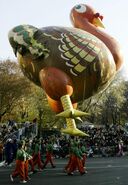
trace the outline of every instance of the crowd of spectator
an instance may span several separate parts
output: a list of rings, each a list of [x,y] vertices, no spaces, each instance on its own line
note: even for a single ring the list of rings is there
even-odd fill
[[[90,137],[86,139],[87,146],[92,150],[94,154],[100,155],[105,157],[106,156],[110,156],[123,155],[119,153],[120,144],[124,152],[127,152],[128,148],[128,134],[127,132],[122,126],[118,125],[106,125],[106,126],[99,127],[101,126],[91,128],[91,127],[80,128],[84,131],[89,134]]]
[[[128,149],[128,137],[126,131],[123,130],[122,127],[114,125],[108,125],[110,126],[102,127],[87,127],[81,128],[83,131],[89,134],[89,137],[79,137],[77,138],[80,143],[82,141],[85,145],[87,152],[88,157],[99,156],[105,157],[114,156],[121,156],[127,153]],[[68,157],[69,153],[70,143],[72,136],[70,136],[59,134],[55,134],[51,135],[44,135],[40,138],[41,142],[41,152],[42,158],[45,154],[46,152],[46,145],[49,138],[52,138],[53,144],[53,153],[56,159],[57,158],[63,158]],[[13,138],[9,138],[4,142],[0,141],[0,161],[5,160],[5,165],[10,165],[13,160],[14,159],[15,159],[17,148],[17,144],[19,140],[15,137],[11,137]],[[33,132],[33,130],[28,130],[28,132],[24,137],[24,138],[31,146],[32,148],[32,142],[33,144],[35,138],[34,137],[30,137],[30,132]],[[6,129],[4,126],[3,131],[4,133]],[[27,124],[26,124],[25,128],[29,128]],[[4,153],[4,158],[3,156]]]
[[[29,137],[30,137],[30,134],[33,134],[34,132],[34,135],[36,131],[37,133],[36,126],[36,122],[34,122],[34,119],[32,122],[28,121],[21,123],[17,123],[13,120],[8,120],[8,122],[4,124],[0,124],[0,140],[6,141],[9,138],[16,137],[17,139],[21,139],[22,136]],[[32,126],[35,125],[35,127]]]
[[[4,140],[5,139],[10,135],[12,134],[18,130],[18,126],[16,122],[12,120],[8,120],[8,122],[4,124],[0,124],[0,139]]]
[[[99,156],[105,157],[114,156],[121,156],[127,154],[128,150],[128,135],[126,131],[122,126],[114,125],[106,125],[108,126],[86,127],[80,129],[82,130],[88,134],[89,134],[89,137],[79,138],[77,139],[80,141],[84,142],[85,144],[85,146],[88,152],[88,157]],[[70,137],[60,136],[56,136],[54,140],[55,140],[54,145],[54,152],[56,156],[64,157],[64,156],[68,155],[68,151],[70,142]],[[45,138],[43,142],[44,144],[46,139],[47,142],[47,138]]]

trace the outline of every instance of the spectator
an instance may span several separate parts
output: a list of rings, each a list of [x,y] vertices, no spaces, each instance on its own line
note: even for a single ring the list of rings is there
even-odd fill
[[[6,143],[5,146],[5,165],[11,166],[11,164],[13,160],[13,147],[12,140],[13,139],[9,138]]]
[[[123,141],[121,139],[118,144],[118,155],[119,157],[124,155],[123,146]]]

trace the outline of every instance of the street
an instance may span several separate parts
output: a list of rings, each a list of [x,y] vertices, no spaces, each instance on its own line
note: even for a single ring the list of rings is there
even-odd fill
[[[68,159],[55,159],[56,168],[51,168],[50,164],[46,169],[45,168],[42,172],[38,172],[30,176],[31,178],[32,179],[25,184],[38,185],[87,185],[127,185],[128,183],[128,158],[126,155],[126,157],[96,158],[88,158],[86,164],[88,173],[82,176],[76,171],[73,176],[68,176],[63,170],[64,167],[67,162]],[[2,185],[6,185],[15,184],[15,185],[19,184],[19,180],[18,178],[13,182],[10,181],[10,177],[9,176],[13,169],[14,169],[14,165],[11,167],[0,167],[0,184]]]

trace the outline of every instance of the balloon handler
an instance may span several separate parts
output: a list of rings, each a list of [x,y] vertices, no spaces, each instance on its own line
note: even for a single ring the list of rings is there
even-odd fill
[[[43,167],[43,164],[41,158],[41,140],[40,139],[36,139],[35,142],[35,144],[33,156],[33,159],[34,169],[37,164],[39,171],[42,171]]]
[[[49,162],[51,164],[52,168],[53,168],[57,167],[54,165],[53,158],[53,145],[51,141],[49,140],[47,144],[46,145],[46,159],[43,165],[43,168],[45,168]]]
[[[81,149],[79,147],[79,143],[76,141],[74,141],[74,144],[73,144],[71,156],[69,161],[71,162],[69,163],[68,164],[68,169],[66,165],[67,174],[69,175],[73,175],[73,171],[74,173],[78,168],[78,170],[81,175],[85,174],[86,171],[85,170],[83,165],[83,161],[82,161],[83,159]]]
[[[15,179],[18,175],[20,178],[20,182],[22,183],[26,183],[28,179],[29,181],[30,179],[28,175],[28,159],[32,158],[32,156],[31,156],[27,153],[26,153],[24,149],[25,147],[25,142],[23,141],[18,144],[18,149],[16,157],[16,164],[15,169],[10,176],[11,181],[13,182],[14,181],[14,177]]]

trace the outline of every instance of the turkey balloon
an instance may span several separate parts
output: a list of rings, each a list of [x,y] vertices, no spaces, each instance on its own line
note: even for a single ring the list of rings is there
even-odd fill
[[[26,76],[37,85],[43,88],[46,94],[50,106],[53,111],[57,113],[57,116],[62,116],[66,118],[67,127],[61,130],[62,132],[70,135],[87,136],[87,134],[78,129],[75,122],[76,117],[89,115],[87,113],[77,110],[76,109],[78,102],[88,98],[101,91],[106,88],[123,63],[123,59],[120,47],[116,40],[103,31],[102,19],[103,17],[91,7],[83,4],[78,4],[71,11],[70,17],[74,27],[62,27],[52,26],[40,28],[37,28],[31,25],[18,25],[9,31],[9,41],[19,62],[21,68],[25,76]]]

